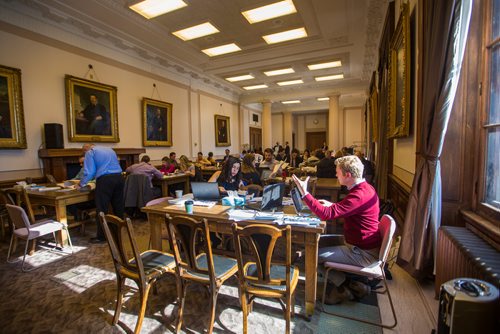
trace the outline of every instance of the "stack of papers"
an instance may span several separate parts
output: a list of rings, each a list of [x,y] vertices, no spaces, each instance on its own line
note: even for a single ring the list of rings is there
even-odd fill
[[[249,220],[253,220],[256,212],[253,210],[252,210],[233,209],[228,211],[229,218],[232,220],[237,221]]]

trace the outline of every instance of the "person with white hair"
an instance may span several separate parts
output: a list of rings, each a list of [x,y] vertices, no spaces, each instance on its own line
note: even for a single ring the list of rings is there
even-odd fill
[[[349,192],[345,198],[336,203],[315,199],[307,190],[308,177],[303,181],[294,175],[293,179],[304,201],[314,214],[323,220],[330,220],[340,218],[344,218],[344,238],[335,238],[336,242],[324,247],[321,239],[334,239],[329,236],[321,236],[318,257],[318,263],[332,262],[363,266],[369,265],[378,259],[379,251],[382,241],[379,231],[379,200],[375,189],[363,179],[363,165],[359,158],[354,155],[350,155],[336,159],[336,174],[340,184],[346,186]],[[333,275],[328,278],[334,285],[325,302],[335,304],[347,299],[353,299],[353,294],[359,299],[370,293],[370,287],[358,281],[351,280],[347,282],[344,273],[332,271]]]

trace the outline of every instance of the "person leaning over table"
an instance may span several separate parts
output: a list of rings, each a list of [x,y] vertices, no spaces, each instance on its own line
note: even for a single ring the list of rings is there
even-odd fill
[[[375,189],[362,178],[363,172],[363,165],[358,157],[351,155],[336,159],[336,174],[340,184],[346,186],[349,192],[345,198],[336,203],[315,199],[307,190],[308,176],[303,182],[293,174],[293,179],[304,201],[314,214],[323,220],[330,220],[344,217],[344,234],[345,242],[337,240],[326,247],[322,245],[328,238],[328,236],[321,236],[318,254],[318,263],[331,262],[365,266],[377,261],[382,241],[379,231],[379,200]],[[326,299],[326,303],[335,304],[347,299],[353,299],[353,294],[359,299],[370,293],[370,286],[354,280],[346,281],[345,273],[334,271],[328,278],[334,286]]]
[[[97,232],[96,237],[90,239],[90,243],[104,243],[106,240],[102,226],[99,217],[100,212],[108,213],[108,208],[111,203],[114,215],[123,218],[124,214],[124,202],[123,198],[124,188],[124,179],[122,175],[122,169],[119,163],[118,157],[113,149],[106,147],[95,146],[94,144],[85,144],[82,148],[85,153],[84,168],[84,177],[76,187],[78,188],[86,186],[89,181],[95,178],[96,180],[95,196]]]
[[[160,171],[163,175],[167,175],[175,172],[176,168],[174,163],[172,163],[171,159],[168,157],[166,156],[162,158],[162,165],[160,169]]]
[[[210,165],[215,166],[217,162],[216,161],[214,157],[213,156],[213,152],[209,152],[208,155],[207,160],[212,164]]]
[[[203,153],[202,152],[198,152],[197,157],[196,163],[199,164],[201,165],[199,166],[210,166],[212,163],[207,159],[203,157]]]

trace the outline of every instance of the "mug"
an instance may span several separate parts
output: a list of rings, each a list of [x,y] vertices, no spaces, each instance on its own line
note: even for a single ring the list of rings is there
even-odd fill
[[[185,201],[185,209],[187,214],[192,214],[193,212],[193,202],[192,200],[189,200]]]
[[[176,198],[181,198],[183,194],[183,190],[176,190],[175,192]]]

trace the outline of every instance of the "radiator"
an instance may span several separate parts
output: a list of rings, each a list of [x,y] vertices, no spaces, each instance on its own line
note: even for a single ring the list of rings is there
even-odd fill
[[[435,289],[436,297],[439,296],[440,286],[449,280],[461,277],[467,277],[480,279],[489,282],[500,289],[500,253],[495,249],[483,240],[464,227],[443,226],[439,230],[437,248]]]

